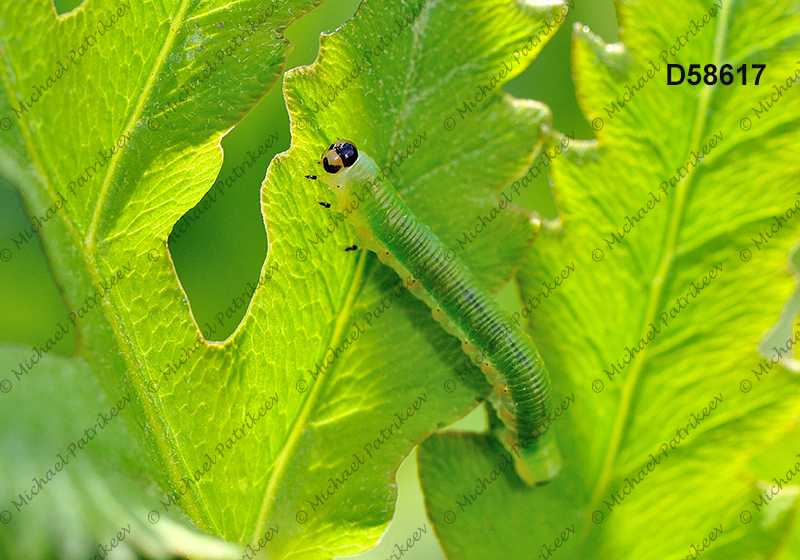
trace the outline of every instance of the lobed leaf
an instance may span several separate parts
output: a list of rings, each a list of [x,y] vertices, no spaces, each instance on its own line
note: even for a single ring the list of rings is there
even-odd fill
[[[354,242],[350,226],[339,226],[323,241],[310,242],[330,218],[316,202],[325,196],[305,178],[332,137],[345,135],[384,165],[400,150],[408,157],[396,165],[392,179],[413,210],[471,263],[493,291],[505,284],[532,242],[537,228],[528,213],[510,206],[497,214],[500,190],[522,172],[538,153],[549,112],[541,105],[504,96],[499,87],[523,70],[547,40],[528,36],[562,7],[555,4],[493,0],[489,2],[365,2],[352,22],[323,41],[318,63],[287,75],[285,92],[293,124],[293,148],[273,161],[261,193],[271,248],[245,319],[231,338],[220,344],[205,341],[214,325],[196,325],[166,249],[166,238],[179,217],[198,202],[212,183],[221,163],[219,140],[275,81],[288,47],[280,32],[312,4],[294,0],[275,6],[245,0],[231,4],[193,2],[132,6],[20,117],[0,140],[0,172],[20,185],[33,216],[48,216],[39,233],[73,314],[66,319],[79,331],[79,355],[99,377],[111,398],[130,393],[130,410],[160,468],[154,475],[168,494],[162,509],[180,508],[198,528],[275,558],[310,558],[358,552],[376,541],[389,521],[396,496],[394,473],[414,444],[468,412],[489,388],[476,369],[459,379],[452,370],[467,363],[456,340],[443,333],[424,306],[398,287],[402,280],[368,255],[342,251]],[[45,0],[9,8],[0,26],[0,76],[6,95],[0,102],[0,114],[10,115],[96,22],[119,7],[116,3],[90,0],[72,13],[57,18]],[[492,216],[488,227],[465,239],[472,216]],[[336,105],[311,111],[339,84]],[[363,73],[342,86],[357,60]],[[28,378],[22,376],[12,390],[23,391]]]
[[[479,436],[437,436],[425,442],[420,451],[420,473],[430,516],[450,558],[548,557],[547,548],[560,539],[559,558],[681,558],[769,558],[778,551],[795,515],[797,486],[789,483],[775,500],[763,496],[772,476],[783,478],[794,463],[774,461],[769,468],[753,469],[748,460],[769,451],[794,423],[800,394],[797,378],[777,365],[763,373],[757,347],[794,287],[787,257],[800,232],[800,198],[794,186],[800,103],[796,95],[776,92],[797,80],[798,11],[791,3],[743,2],[679,2],[659,7],[657,16],[644,3],[619,2],[623,44],[605,45],[587,29],[576,26],[574,44],[575,75],[582,105],[599,138],[574,147],[554,164],[555,189],[564,231],[540,239],[520,270],[519,281],[531,333],[554,378],[557,403],[573,400],[553,422],[564,452],[565,469],[549,486],[533,489],[522,488],[510,473],[498,470],[505,454]],[[748,86],[667,85],[667,65],[700,63],[748,65]],[[749,64],[767,64],[758,87]],[[778,221],[780,228],[765,240],[759,235]],[[760,103],[771,93],[778,99],[766,110]],[[461,509],[465,494],[473,503]]]

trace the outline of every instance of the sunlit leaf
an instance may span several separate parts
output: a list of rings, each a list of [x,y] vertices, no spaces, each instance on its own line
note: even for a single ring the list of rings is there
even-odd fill
[[[270,250],[244,322],[224,345],[204,341],[215,325],[196,325],[165,246],[174,223],[208,191],[222,162],[219,140],[274,82],[288,47],[279,32],[311,5],[297,0],[278,5],[262,25],[258,17],[273,5],[246,1],[230,5],[194,3],[133,6],[37,101],[13,120],[12,130],[0,139],[0,172],[21,186],[32,215],[43,216],[64,196],[67,205],[54,209],[39,233],[72,312],[68,328],[78,328],[81,358],[98,374],[108,395],[131,394],[131,410],[158,465],[152,475],[166,487],[170,512],[176,504],[197,527],[230,542],[255,547],[267,534],[266,553],[272,557],[320,558],[361,551],[375,542],[389,521],[396,496],[394,472],[415,443],[467,413],[489,389],[478,370],[461,380],[453,369],[466,362],[457,340],[444,333],[424,306],[399,286],[402,280],[366,253],[342,250],[354,243],[353,231],[316,203],[328,195],[303,176],[314,171],[322,148],[338,136],[347,137],[385,166],[396,156],[392,179],[412,209],[462,255],[493,291],[505,284],[532,243],[537,228],[528,213],[511,205],[495,216],[500,190],[526,169],[537,153],[549,114],[544,105],[505,97],[499,88],[529,65],[550,35],[529,36],[562,9],[560,5],[494,0],[456,3],[371,1],[362,5],[356,17],[331,37],[325,37],[317,65],[287,75],[286,96],[293,124],[293,149],[273,161],[262,191]],[[90,1],[73,13],[56,19],[45,1],[10,7],[0,25],[0,75],[6,94],[0,112],[8,114],[54,71],[59,61],[117,4]],[[316,238],[331,224],[337,224],[332,235]],[[24,375],[12,390],[25,390]],[[475,230],[490,215],[488,227]]]
[[[558,558],[739,558],[770,558],[780,546],[796,509],[796,485],[789,486],[778,499],[758,502],[770,469],[752,470],[747,461],[767,449],[793,425],[798,411],[798,378],[777,365],[766,375],[756,376],[764,359],[755,350],[796,285],[789,268],[789,252],[800,232],[796,183],[800,100],[793,89],[779,97],[773,88],[795,83],[799,40],[797,7],[785,2],[683,2],[658,6],[620,2],[621,44],[605,45],[587,30],[575,29],[575,77],[584,111],[598,134],[597,141],[575,146],[555,163],[554,182],[564,230],[539,239],[518,276],[530,331],[553,375],[557,402],[575,399],[553,423],[564,451],[565,469],[549,486],[527,490],[505,471],[465,508],[459,506],[503,460],[503,452],[479,436],[435,437],[423,444],[419,457],[429,514],[450,558],[538,557],[570,526],[575,530],[558,550]],[[748,66],[748,86],[667,85],[667,64],[698,64]],[[771,476],[784,477],[794,463],[770,462]],[[778,219],[781,228],[760,245],[753,242]],[[767,64],[758,87],[751,64]],[[772,93],[777,101],[767,110],[759,104]]]

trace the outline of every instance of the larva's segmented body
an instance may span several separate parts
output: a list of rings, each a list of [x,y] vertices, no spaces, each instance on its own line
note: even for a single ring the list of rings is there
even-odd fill
[[[505,446],[514,453],[517,472],[527,484],[537,484],[551,479],[560,470],[561,460],[547,417],[552,412],[549,375],[539,354],[526,333],[513,324],[460,258],[412,213],[389,182],[381,179],[380,169],[371,158],[358,152],[351,142],[339,141],[325,151],[321,162],[326,172],[321,177],[337,195],[336,211],[348,209],[347,218],[354,226],[363,246],[375,252],[383,262],[393,268],[404,280],[413,274],[414,282],[409,285],[410,290],[432,309],[434,317],[446,331],[458,337],[465,352],[477,361],[495,390],[491,398],[505,427],[500,436]]]

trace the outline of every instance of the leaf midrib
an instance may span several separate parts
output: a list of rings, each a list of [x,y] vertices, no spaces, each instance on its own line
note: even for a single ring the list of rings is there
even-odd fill
[[[608,489],[630,415],[635,391],[649,355],[649,348],[644,348],[641,358],[634,363],[627,380],[622,389],[622,394],[602,469],[595,485],[587,512],[594,512]],[[639,338],[646,338],[650,322],[656,321],[657,307],[662,299],[664,284],[673,264],[676,254],[676,244],[687,198],[693,185],[696,173],[694,167],[687,175],[686,181],[679,185],[676,200],[671,212],[669,226],[665,239],[657,271],[650,283],[651,288]],[[700,140],[707,124],[706,114],[714,92],[718,84],[704,86],[701,91],[688,152],[699,150]],[[713,54],[713,63],[720,67],[727,37],[727,28],[731,3],[725,2],[717,26]],[[584,535],[594,528],[586,518]]]
[[[163,46],[158,54],[138,101],[122,134],[130,134],[134,131],[143,112],[144,107],[149,100],[156,82],[179,33],[183,29],[186,14],[191,4],[191,0],[182,0],[177,13],[169,22],[169,30]],[[97,230],[104,211],[112,182],[116,176],[120,160],[128,150],[120,150],[113,155],[99,192],[88,231],[85,236],[87,269],[97,283],[100,278],[95,256],[97,248]],[[174,492],[184,472],[191,472],[185,456],[180,450],[177,441],[171,444],[154,431],[154,441],[162,457],[169,456],[175,457],[176,461],[160,461],[167,473]],[[176,433],[160,398],[153,405],[146,395],[140,392],[138,396],[145,415],[149,421],[160,424],[163,431],[167,433]],[[204,496],[200,493],[198,501],[187,500],[182,507],[197,521],[202,518],[206,523],[206,528],[220,534],[216,526],[205,502]],[[125,339],[120,337],[121,331],[113,313],[105,312],[107,319],[111,325],[118,347],[121,351],[125,346]],[[137,365],[130,363],[127,353],[123,351],[123,356],[128,365]],[[131,378],[131,383],[135,389],[140,389],[142,385],[137,385]],[[111,307],[109,302],[103,307]],[[159,408],[162,414],[156,413]],[[177,465],[182,465],[183,471]]]
[[[83,245],[85,251],[79,251],[92,284],[99,284],[102,280],[95,257],[96,249],[96,234],[112,182],[116,175],[120,159],[127,150],[120,150],[112,156],[107,172],[104,177],[89,227],[82,240],[78,228],[68,212],[60,217],[74,245],[79,248]],[[149,100],[154,86],[179,33],[183,27],[185,16],[191,4],[191,0],[182,0],[178,12],[170,21],[170,28],[165,43],[158,56],[123,134],[133,133],[145,105]],[[43,179],[43,191],[53,204],[57,200],[52,191],[44,165],[35,148],[36,144],[26,127],[19,127],[29,155],[33,164]],[[151,405],[148,398],[137,391],[140,404],[146,417],[152,422],[160,424],[162,429],[171,429],[161,402],[162,414],[156,414],[156,405]],[[131,361],[123,350],[124,346],[120,337],[120,328],[109,302],[101,301],[101,306],[124,360],[131,366]],[[157,436],[153,438],[162,456],[176,456],[187,467],[183,454],[176,447],[172,447],[164,440]],[[201,508],[196,504],[189,501],[183,506],[193,513],[196,518],[203,517],[212,528],[213,523],[206,507],[201,516]],[[161,462],[169,475],[171,486],[175,487],[181,476],[180,470],[171,462]],[[78,340],[78,350],[80,354],[80,330]],[[134,389],[141,388],[132,383]]]
[[[265,531],[267,517],[271,504],[276,503],[276,497],[279,487],[301,435],[306,427],[311,413],[316,410],[316,404],[328,380],[332,377],[330,369],[315,382],[291,431],[281,452],[275,462],[275,466],[266,489],[264,495],[253,535],[248,542],[256,542]],[[337,347],[349,322],[355,300],[360,290],[367,259],[368,251],[363,250],[353,276],[344,304],[339,312],[331,338],[330,344],[325,346]]]
[[[137,103],[122,136],[126,136],[134,131],[142,114],[145,104],[149,102],[152,91],[163,67],[179,33],[183,29],[184,19],[190,4],[190,0],[182,0],[179,10],[174,19],[169,22],[169,29],[166,40],[156,59],[156,63],[150,73]],[[96,234],[100,219],[105,209],[106,200],[109,195],[109,190],[122,156],[127,153],[127,150],[120,150],[112,155],[108,170],[101,185],[89,228],[86,234],[87,251],[92,259],[96,250]]]

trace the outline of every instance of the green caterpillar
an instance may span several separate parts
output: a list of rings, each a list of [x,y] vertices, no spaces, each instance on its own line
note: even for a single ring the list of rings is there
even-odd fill
[[[540,484],[553,478],[561,468],[562,460],[551,429],[547,428],[547,417],[552,411],[549,375],[537,350],[526,333],[513,324],[461,259],[412,213],[389,182],[380,179],[380,169],[368,155],[359,154],[353,142],[339,140],[323,152],[320,163],[326,173],[320,177],[337,195],[336,210],[344,213],[364,246],[377,254],[381,261],[390,266],[404,279],[415,271],[414,281],[407,284],[412,293],[427,304],[444,329],[461,340],[464,351],[478,363],[495,390],[490,399],[503,423],[497,423],[496,433],[506,448],[514,454],[516,470],[521,479],[530,485]],[[364,197],[357,195],[358,185],[362,185]]]

